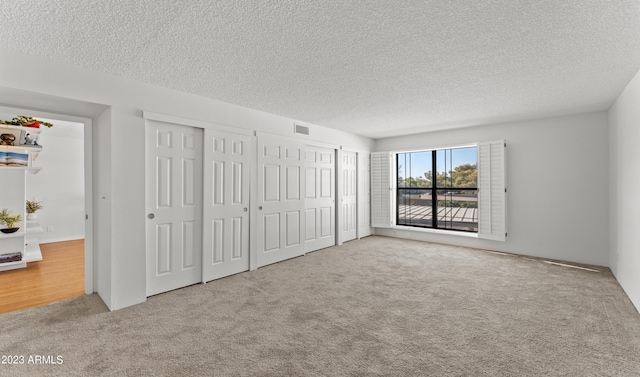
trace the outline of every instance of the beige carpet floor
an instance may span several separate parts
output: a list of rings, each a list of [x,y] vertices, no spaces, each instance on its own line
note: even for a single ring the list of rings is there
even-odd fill
[[[594,272],[545,263],[541,261],[478,250],[382,237],[368,237],[253,271],[151,297],[146,303],[109,313],[95,294],[0,316],[0,355],[24,356],[25,365],[0,365],[0,376],[418,376],[640,376],[640,316],[607,268]],[[27,364],[38,356],[43,361],[56,361],[62,364]]]

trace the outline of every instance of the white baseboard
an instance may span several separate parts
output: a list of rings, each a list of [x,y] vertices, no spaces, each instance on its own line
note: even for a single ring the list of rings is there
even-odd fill
[[[83,239],[86,237],[83,235],[78,235],[76,236],[69,236],[53,238],[46,238],[38,237],[38,242],[41,244],[58,242],[71,241],[76,240]]]

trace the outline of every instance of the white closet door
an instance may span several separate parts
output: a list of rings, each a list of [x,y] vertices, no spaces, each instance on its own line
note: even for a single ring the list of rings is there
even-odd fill
[[[358,154],[358,177],[359,175],[358,184],[358,239],[372,234],[371,221],[371,185],[370,162],[371,158],[370,153],[362,152]]]
[[[258,218],[257,241],[257,266],[259,267],[291,258],[304,254],[305,205],[303,196],[305,192],[304,167],[304,145],[265,136],[258,136],[258,190],[257,211]]]
[[[203,281],[209,281],[249,270],[249,186],[251,157],[251,137],[208,129],[204,133],[204,185],[203,232]]]
[[[146,228],[147,246],[147,296],[153,295],[197,283],[202,281],[202,167],[202,129],[147,120],[146,147],[147,181],[146,192],[147,224]]]
[[[309,252],[335,245],[335,183],[335,149],[306,146],[305,151],[305,198],[305,220],[306,224],[305,239],[305,251]]]
[[[341,240],[344,242],[355,239],[357,235],[357,153],[353,152],[343,151],[341,154],[342,161],[341,172],[342,176],[341,191],[342,222],[341,226],[342,234]]]

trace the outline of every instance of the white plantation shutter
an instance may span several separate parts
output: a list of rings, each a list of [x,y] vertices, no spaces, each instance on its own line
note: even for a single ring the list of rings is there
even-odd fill
[[[478,215],[479,219],[478,230],[478,237],[481,238],[502,241],[506,240],[506,166],[505,153],[506,145],[503,139],[499,141],[484,142],[478,144]]]
[[[391,153],[387,152],[373,152],[371,156],[371,226],[376,227],[387,228],[392,226],[391,192]]]

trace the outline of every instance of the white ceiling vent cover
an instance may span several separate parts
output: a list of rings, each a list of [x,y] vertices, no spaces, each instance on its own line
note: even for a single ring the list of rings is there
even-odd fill
[[[304,126],[295,124],[295,126],[294,133],[298,134],[309,135],[309,127]]]

